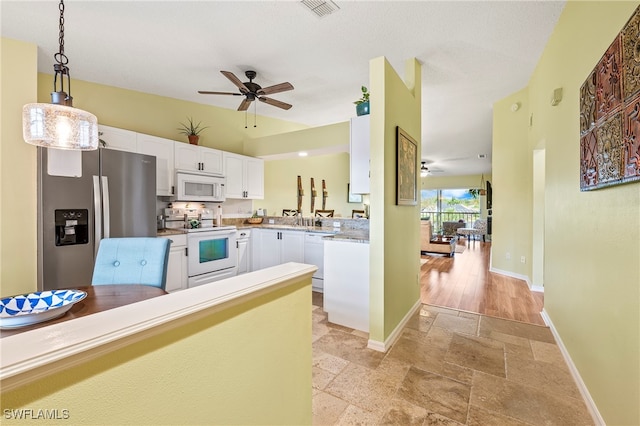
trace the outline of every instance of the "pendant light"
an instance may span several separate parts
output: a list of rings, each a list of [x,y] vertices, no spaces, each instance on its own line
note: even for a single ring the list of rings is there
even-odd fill
[[[70,150],[94,150],[98,148],[99,139],[97,118],[93,114],[73,107],[70,85],[70,75],[67,57],[64,53],[64,2],[60,0],[59,7],[60,12],[59,23],[59,52],[53,55],[57,63],[54,66],[54,90],[51,94],[51,104],[41,103],[33,103],[23,106],[23,135],[25,142],[33,145],[51,148]],[[65,93],[65,76],[69,93]],[[58,78],[60,87],[58,91]]]

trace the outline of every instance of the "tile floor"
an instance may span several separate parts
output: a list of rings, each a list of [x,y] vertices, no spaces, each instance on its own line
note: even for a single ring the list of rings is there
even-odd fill
[[[549,329],[544,327],[426,305],[410,320],[399,339],[386,354],[366,348],[368,334],[329,323],[319,294],[314,293],[313,320],[313,424],[320,425],[574,425],[594,424]]]

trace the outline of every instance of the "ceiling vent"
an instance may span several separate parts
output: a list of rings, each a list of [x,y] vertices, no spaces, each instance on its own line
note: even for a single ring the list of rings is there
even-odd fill
[[[330,0],[326,1],[322,0],[303,0],[300,2],[320,18],[321,18],[340,9],[334,2]]]

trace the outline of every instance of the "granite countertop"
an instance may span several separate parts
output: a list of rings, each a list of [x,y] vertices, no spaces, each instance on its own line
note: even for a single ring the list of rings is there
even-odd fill
[[[324,239],[329,239],[365,243],[369,243],[369,231],[366,229],[345,229],[323,226],[325,227],[277,224],[254,224],[245,223],[236,225],[237,229],[250,229],[252,228],[289,230],[296,231],[321,233],[328,234]],[[188,234],[186,229],[167,228],[156,231],[158,237],[174,235]]]

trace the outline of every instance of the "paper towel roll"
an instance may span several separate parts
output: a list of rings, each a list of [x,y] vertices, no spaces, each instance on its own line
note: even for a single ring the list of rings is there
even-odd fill
[[[221,205],[218,205],[216,211],[216,225],[218,226],[222,226],[222,209]]]

